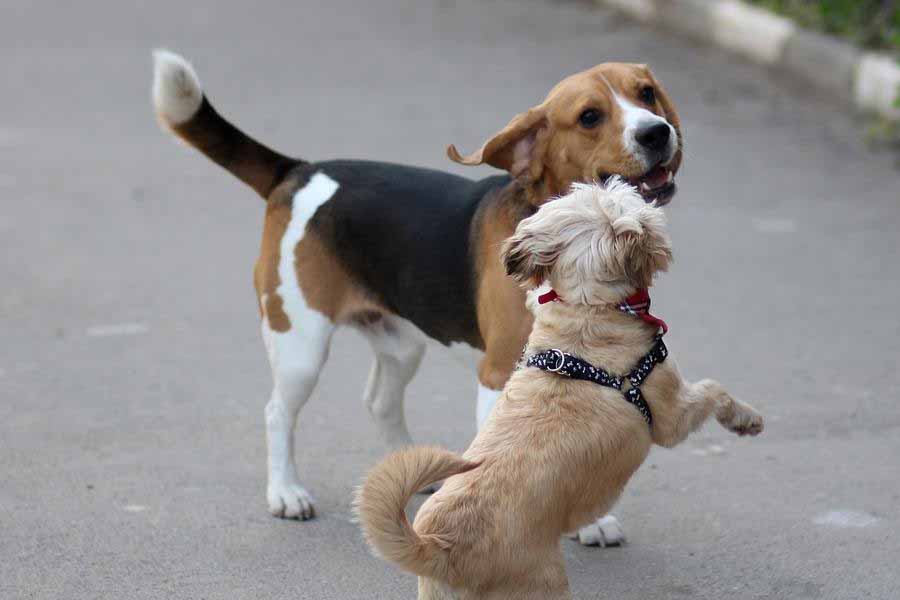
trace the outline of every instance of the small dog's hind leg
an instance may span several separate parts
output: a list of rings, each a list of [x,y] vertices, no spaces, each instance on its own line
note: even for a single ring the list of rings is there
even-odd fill
[[[310,311],[302,323],[297,323],[298,328],[281,333],[273,331],[264,317],[262,327],[274,382],[271,398],[265,409],[268,463],[267,500],[270,512],[277,517],[307,519],[314,517],[313,497],[300,485],[295,464],[294,452],[295,424],[300,410],[307,402],[316,384],[321,369],[327,358],[329,346],[334,327],[328,319],[318,313]]]
[[[404,401],[405,389],[418,370],[426,346],[423,335],[409,323],[398,318],[385,315],[359,328],[370,343],[375,354],[375,362],[370,373],[364,396],[364,402],[376,425],[380,437],[389,449],[394,450],[411,444],[412,440],[407,427],[404,411]]]

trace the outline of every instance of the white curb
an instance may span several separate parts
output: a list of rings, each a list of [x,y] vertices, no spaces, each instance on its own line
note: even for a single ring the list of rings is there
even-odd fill
[[[781,60],[786,42],[796,29],[795,24],[788,19],[774,15],[766,11],[732,0],[719,3],[713,6],[712,11],[714,32],[713,36],[716,43],[725,48],[739,53],[764,64],[774,64]]]
[[[710,42],[763,64],[778,67],[845,101],[851,101],[856,108],[877,113],[889,119],[900,121],[900,109],[894,105],[900,93],[900,64],[891,56],[878,53],[864,53],[844,41],[798,28],[793,21],[738,0],[594,0],[611,6],[640,21],[651,22],[705,42]]]
[[[639,21],[649,21],[656,17],[656,7],[653,0],[607,0],[606,4],[611,6]]]
[[[900,67],[894,59],[888,55],[873,53],[868,53],[863,55],[857,67],[854,95],[857,106],[865,110],[875,111],[891,119],[900,120],[900,109],[893,104],[900,94]]]

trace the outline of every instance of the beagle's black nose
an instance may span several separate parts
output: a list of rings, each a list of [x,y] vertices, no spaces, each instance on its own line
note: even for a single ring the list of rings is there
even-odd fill
[[[663,123],[657,123],[641,129],[636,133],[635,139],[640,145],[648,150],[657,152],[663,150],[668,144],[671,132],[669,124]]]

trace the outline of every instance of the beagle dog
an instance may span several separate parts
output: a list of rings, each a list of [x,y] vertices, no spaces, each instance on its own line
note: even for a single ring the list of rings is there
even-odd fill
[[[451,144],[448,157],[464,165],[489,164],[507,173],[475,181],[448,173],[405,165],[357,160],[310,161],[288,157],[257,142],[220,116],[209,102],[191,65],[178,55],[160,49],[154,55],[153,107],[162,125],[255,190],[266,202],[260,254],[254,272],[262,332],[275,384],[265,411],[268,459],[268,510],[278,517],[308,519],[314,515],[313,499],[300,482],[294,462],[295,422],[315,386],[336,327],[353,326],[369,341],[376,358],[363,396],[381,437],[390,449],[411,444],[403,410],[404,391],[420,364],[428,337],[446,346],[467,345],[479,351],[477,417],[482,424],[515,366],[533,324],[522,290],[506,273],[499,259],[500,244],[545,201],[566,192],[573,182],[604,181],[615,174],[637,186],[645,201],[663,205],[672,198],[683,151],[679,118],[667,93],[645,65],[606,63],[566,78],[554,87],[543,102],[518,115],[474,153],[463,156]]]
[[[582,526],[608,511],[655,444],[673,448],[713,415],[722,426],[738,435],[759,435],[765,426],[761,415],[750,406],[734,398],[717,382],[708,378],[695,383],[683,380],[663,341],[666,323],[649,313],[649,287],[656,273],[667,269],[672,256],[663,210],[646,204],[633,187],[614,177],[605,187],[577,183],[570,194],[544,205],[536,214],[522,221],[501,252],[508,272],[529,288],[548,280],[553,288],[532,305],[536,318],[519,367],[510,378],[495,409],[463,456],[437,448],[409,448],[393,453],[374,467],[357,493],[355,505],[362,531],[376,553],[419,576],[419,600],[546,600],[571,598],[559,540],[563,533]],[[421,506],[411,526],[404,507],[417,489],[444,478],[446,483]]]

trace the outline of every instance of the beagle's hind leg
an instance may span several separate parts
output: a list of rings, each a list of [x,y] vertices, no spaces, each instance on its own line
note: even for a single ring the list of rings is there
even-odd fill
[[[309,233],[307,225],[318,208],[329,201],[339,188],[338,183],[320,172],[304,183],[290,179],[274,191],[267,205],[261,250],[254,274],[262,319],[262,332],[273,376],[273,391],[265,410],[268,462],[267,499],[270,513],[279,517],[309,519],[314,515],[313,503],[309,494],[300,484],[294,459],[295,427],[298,414],[310,397],[326,359],[338,312],[345,294],[346,282],[319,240]]]
[[[375,354],[375,358],[364,394],[364,402],[376,425],[380,438],[391,451],[413,444],[407,427],[404,411],[405,390],[419,368],[425,349],[424,335],[412,324],[392,315],[378,314],[360,324],[359,329],[369,342]]]
[[[318,380],[319,374],[327,358],[334,325],[322,315],[311,310],[299,329],[280,333],[272,330],[264,317],[262,327],[273,378],[273,388],[270,400],[265,408],[268,466],[267,500],[270,512],[277,517],[307,519],[314,517],[313,499],[299,481],[294,457],[296,421],[301,408],[306,404]]]

